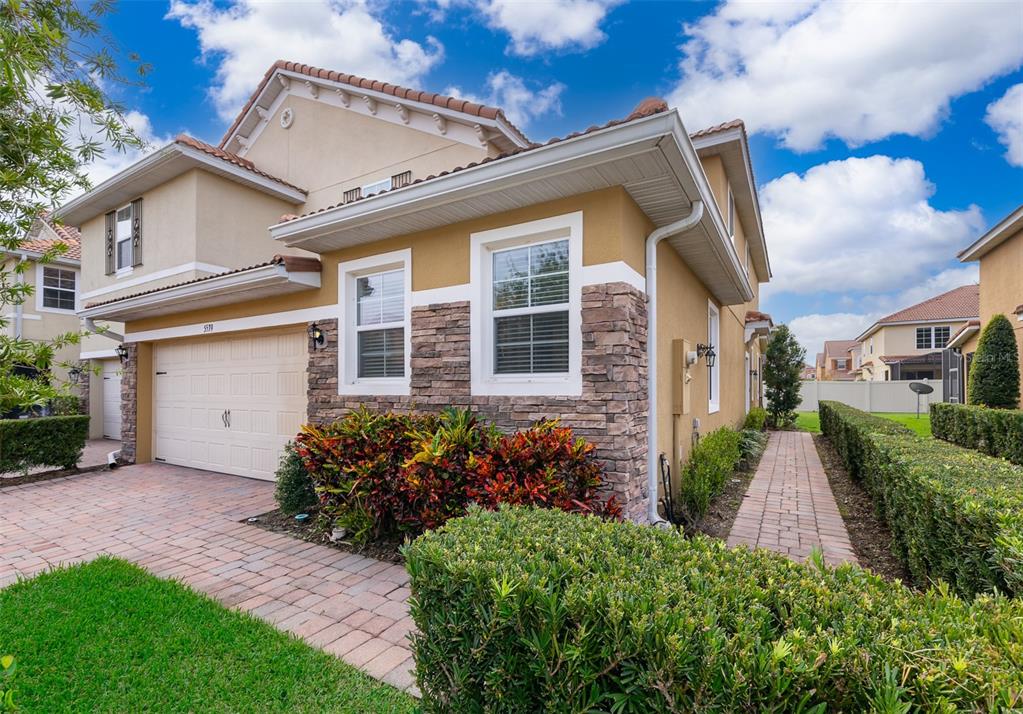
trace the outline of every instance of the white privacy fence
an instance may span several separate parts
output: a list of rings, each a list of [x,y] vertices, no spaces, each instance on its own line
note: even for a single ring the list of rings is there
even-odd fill
[[[808,380],[801,383],[801,394],[802,402],[798,411],[817,411],[819,400],[837,401],[867,412],[895,412],[914,413],[917,408],[917,396],[909,387],[912,380],[879,382],[861,381],[822,381]],[[928,411],[930,402],[942,402],[942,380],[920,380],[934,388],[933,393],[919,397],[921,413]]]

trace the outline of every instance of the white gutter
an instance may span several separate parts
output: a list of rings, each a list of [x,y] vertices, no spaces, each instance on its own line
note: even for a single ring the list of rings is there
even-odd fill
[[[15,339],[21,339],[23,331],[23,297],[15,304]],[[17,283],[19,286],[24,285],[24,273],[19,271],[17,275]],[[19,264],[27,260],[27,256],[25,252],[20,252]]]
[[[646,275],[647,311],[647,349],[648,371],[647,385],[648,399],[647,444],[648,506],[648,520],[651,525],[666,522],[659,517],[657,508],[658,480],[657,435],[657,392],[656,388],[657,360],[656,340],[657,294],[656,254],[658,244],[667,237],[687,231],[698,223],[703,217],[704,205],[701,200],[695,200],[692,205],[689,215],[678,221],[654,230],[646,239],[646,257],[645,261]]]

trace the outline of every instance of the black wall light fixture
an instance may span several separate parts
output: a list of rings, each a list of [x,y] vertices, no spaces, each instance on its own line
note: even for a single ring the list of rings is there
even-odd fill
[[[313,343],[314,349],[322,348],[325,343],[325,335],[321,328],[314,322],[308,327],[308,333]]]

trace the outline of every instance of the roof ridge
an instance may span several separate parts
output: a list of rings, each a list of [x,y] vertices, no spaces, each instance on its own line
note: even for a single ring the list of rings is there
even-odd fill
[[[975,283],[970,283],[954,288],[898,310],[878,320],[879,324],[890,320],[896,316],[911,310],[925,306],[930,304],[953,293],[964,290],[973,288],[977,290],[979,295],[979,285]]]

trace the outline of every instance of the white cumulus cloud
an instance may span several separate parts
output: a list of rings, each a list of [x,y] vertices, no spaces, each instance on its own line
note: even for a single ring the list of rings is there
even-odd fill
[[[473,102],[502,108],[509,120],[521,127],[527,126],[534,118],[550,113],[561,115],[561,104],[560,97],[566,86],[557,82],[541,88],[533,89],[521,78],[504,69],[490,74],[487,79],[485,93],[479,94],[464,91],[456,86],[448,87],[443,93]]]
[[[935,187],[926,178],[923,165],[915,160],[877,155],[829,162],[812,167],[805,174],[789,173],[767,183],[760,191],[765,231],[769,244],[774,275],[772,295],[784,292],[801,294],[826,293],[894,293],[921,282],[955,258],[955,254],[979,234],[985,224],[977,205],[963,210],[939,210],[929,203]]]
[[[622,0],[478,0],[472,3],[486,19],[488,26],[508,33],[511,39],[510,51],[516,54],[528,56],[551,50],[560,51],[583,51],[599,45],[607,38],[600,26],[610,10]]]
[[[203,57],[217,63],[216,82],[210,93],[219,114],[223,119],[231,119],[251,93],[269,66],[278,59],[287,59],[398,84],[414,85],[443,57],[443,48],[433,37],[427,38],[424,43],[394,37],[363,0],[320,0],[309,2],[261,2],[257,0],[234,0],[226,7],[208,0],[172,0],[167,16],[196,31]]]
[[[1007,149],[1005,156],[1010,165],[1023,167],[1023,82],[1013,86],[999,99],[989,105],[986,112],[985,121],[999,136],[999,140]]]
[[[817,148],[830,136],[855,146],[896,134],[928,136],[948,114],[950,101],[1021,65],[1023,56],[1020,28],[1023,23],[1023,4],[998,0],[950,0],[946,2],[831,2],[826,0],[756,3],[731,0],[706,17],[684,28],[689,39],[682,45],[681,80],[670,97],[672,104],[681,108],[687,124],[695,128],[742,117],[750,130],[777,136],[786,147],[800,151]]]
[[[141,147],[119,151],[108,143],[104,143],[102,155],[85,167],[85,172],[94,186],[113,176],[171,141],[173,136],[159,134],[154,130],[150,118],[145,114],[136,110],[131,110],[124,113],[124,121],[145,144]]]
[[[815,313],[794,318],[787,323],[790,329],[800,343],[806,350],[806,360],[808,364],[814,364],[816,354],[823,351],[823,343],[828,340],[854,339],[875,321],[880,314],[833,313],[829,314]]]

